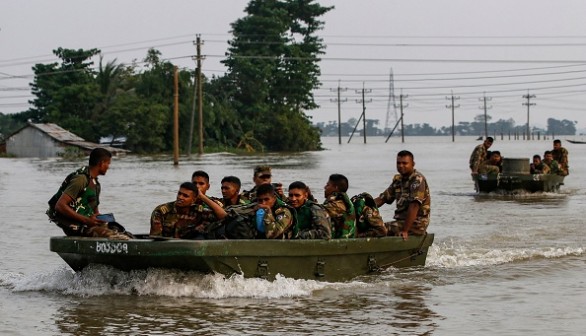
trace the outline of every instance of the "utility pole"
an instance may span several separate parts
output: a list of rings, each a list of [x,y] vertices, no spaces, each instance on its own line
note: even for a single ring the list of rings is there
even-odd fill
[[[404,104],[403,100],[407,98],[409,96],[407,95],[403,95],[402,92],[399,96],[400,112],[401,134],[402,143],[404,143],[404,122],[403,124],[404,116],[404,108],[408,107],[408,104]]]
[[[196,48],[196,56],[191,58],[196,61],[196,69],[194,81],[194,99],[191,117],[189,139],[187,153],[189,157],[191,154],[191,146],[193,139],[194,117],[197,100],[198,112],[198,121],[199,155],[203,154],[203,144],[204,140],[203,133],[203,105],[202,82],[202,66],[201,61],[206,57],[201,55],[201,45],[203,45],[200,34],[196,34],[196,41],[192,41]]]
[[[532,98],[536,98],[536,96],[534,95],[530,95],[528,91],[527,95],[521,96],[527,100],[527,102],[522,104],[526,106],[527,106],[527,123],[526,128],[527,136],[527,140],[530,140],[530,106],[536,105],[535,103],[531,103],[530,101]]]
[[[490,97],[486,97],[485,93],[483,97],[484,98],[479,99],[479,101],[483,101],[483,107],[480,108],[484,110],[484,123],[485,139],[489,136],[488,134],[488,130],[487,126],[488,120],[487,109],[491,109],[492,107],[493,106],[487,107],[487,101],[489,101],[493,99]]]
[[[200,38],[200,34],[196,34],[196,41],[193,41],[193,43],[196,47],[196,52],[197,56],[193,56],[192,59],[197,61],[194,76],[194,87],[193,100],[192,111],[190,121],[189,135],[188,139],[187,150],[187,156],[191,156],[191,151],[193,139],[194,124],[194,120],[196,105],[200,100],[198,95],[199,91],[199,85],[201,78],[201,65],[200,61],[202,57],[201,58],[200,51],[201,51],[200,46],[201,43]],[[204,139],[200,138],[200,143],[202,143]],[[199,119],[202,120],[201,115],[200,115]],[[202,154],[202,152],[199,153]]]
[[[347,101],[347,99],[341,100],[341,91],[346,91],[347,89],[348,88],[343,88],[343,90],[340,86],[340,79],[338,82],[338,86],[336,90],[337,92],[337,99],[331,99],[332,102],[337,102],[338,110],[338,132],[339,144],[341,145],[342,142],[341,137],[341,103],[342,103]]]
[[[366,117],[365,115],[366,107],[365,103],[373,101],[371,100],[373,99],[365,100],[365,93],[369,93],[373,90],[370,89],[366,90],[364,86],[364,81],[362,90],[356,90],[357,93],[362,92],[362,99],[358,100],[357,99],[357,103],[362,103],[362,107],[363,109],[362,113],[363,125],[363,135],[365,145],[366,143],[366,130],[367,132],[366,123]]]
[[[174,119],[173,117],[174,123],[173,133],[174,139],[174,166],[178,165],[179,161],[179,100],[178,77],[178,69],[176,65],[174,68]]]
[[[452,123],[452,127],[451,131],[452,135],[452,142],[455,142],[455,114],[454,112],[455,108],[459,108],[461,106],[459,105],[455,105],[455,100],[459,100],[461,98],[459,97],[455,97],[452,91],[451,99],[451,103],[450,105],[446,105],[446,108],[451,108]],[[446,99],[450,100],[450,97],[446,97]]]

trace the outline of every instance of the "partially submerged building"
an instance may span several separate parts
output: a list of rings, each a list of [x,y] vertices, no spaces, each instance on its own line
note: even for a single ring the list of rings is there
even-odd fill
[[[65,155],[69,151],[81,151],[85,154],[89,154],[96,147],[106,148],[115,155],[129,152],[124,149],[111,147],[87,141],[53,123],[41,123],[37,124],[30,122],[28,124],[7,137],[5,142],[6,152],[9,155],[19,157],[34,157],[45,158],[61,156]]]

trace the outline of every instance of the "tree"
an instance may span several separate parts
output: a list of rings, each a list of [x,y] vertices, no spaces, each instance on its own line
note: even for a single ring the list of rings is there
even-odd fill
[[[31,102],[33,106],[29,112],[35,122],[54,122],[88,140],[97,141],[98,135],[92,121],[96,120],[95,106],[99,96],[99,90],[95,78],[95,71],[90,67],[94,64],[90,59],[99,53],[99,49],[77,50],[58,48],[52,52],[61,59],[61,63],[37,64],[33,67],[35,78],[31,85],[33,94],[37,97]]]
[[[565,119],[560,121],[552,118],[547,118],[547,132],[551,134],[558,135],[576,135],[576,129],[575,122]]]
[[[312,0],[251,0],[245,10],[247,15],[232,24],[233,39],[229,42],[230,46],[224,64],[228,67],[229,91],[233,93],[233,106],[240,116],[243,133],[252,132],[254,137],[271,150],[303,150],[320,148],[319,134],[303,111],[317,108],[311,91],[319,86],[319,55],[323,53],[324,46],[321,39],[314,34],[323,27],[323,22],[316,19],[333,8],[320,6]],[[292,133],[276,126],[285,128],[300,127]],[[303,146],[293,145],[297,138],[302,139]],[[275,137],[277,133],[282,137]]]

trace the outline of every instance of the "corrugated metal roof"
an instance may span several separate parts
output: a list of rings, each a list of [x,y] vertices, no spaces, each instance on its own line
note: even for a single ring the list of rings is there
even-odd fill
[[[62,128],[56,124],[50,123],[38,124],[32,123],[28,124],[40,130],[56,140],[62,142],[66,142],[79,141],[83,142],[86,140]]]

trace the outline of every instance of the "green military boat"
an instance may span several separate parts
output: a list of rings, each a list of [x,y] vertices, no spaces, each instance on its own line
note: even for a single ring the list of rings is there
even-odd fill
[[[539,192],[558,192],[560,188],[564,183],[564,176],[553,174],[530,174],[530,168],[529,159],[523,158],[503,158],[502,172],[498,174],[490,174],[486,175],[482,174],[476,175],[473,178],[476,190],[482,193],[498,192],[507,194],[516,193],[520,191],[532,193]]]
[[[241,274],[245,277],[258,277],[273,281],[278,273],[288,278],[328,281],[345,281],[359,276],[377,272],[390,267],[424,266],[428,250],[434,239],[433,233],[422,236],[411,236],[405,241],[398,237],[366,238],[319,240],[208,240],[152,239],[145,235],[139,235],[134,239],[124,241],[110,240],[103,238],[69,237],[50,237],[50,250],[57,253],[73,270],[78,271],[91,264],[104,264],[126,271],[138,269],[156,268],[175,269],[208,273],[220,273],[226,276]]]

